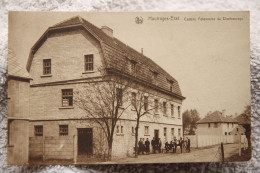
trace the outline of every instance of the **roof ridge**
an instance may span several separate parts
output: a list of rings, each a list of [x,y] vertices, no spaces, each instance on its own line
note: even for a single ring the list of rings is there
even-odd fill
[[[68,19],[66,19],[50,27],[55,27],[62,24],[63,23],[64,23],[73,19],[74,19],[78,18],[81,23],[82,23],[82,17],[78,15],[74,16]]]

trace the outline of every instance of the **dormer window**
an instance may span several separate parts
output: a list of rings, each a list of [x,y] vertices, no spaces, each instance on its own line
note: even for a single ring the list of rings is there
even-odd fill
[[[50,75],[51,73],[51,59],[44,59],[43,62],[43,75]]]
[[[137,62],[132,60],[130,62],[130,68],[132,73],[135,72],[136,72],[136,66]]]
[[[151,75],[153,81],[156,81],[158,76],[158,72],[154,71],[150,69]]]
[[[89,54],[91,55],[85,55],[85,71],[93,71],[94,69],[94,60],[93,62],[94,59],[93,54]]]
[[[171,92],[173,92],[173,81],[168,79],[167,79],[169,86],[170,93]]]

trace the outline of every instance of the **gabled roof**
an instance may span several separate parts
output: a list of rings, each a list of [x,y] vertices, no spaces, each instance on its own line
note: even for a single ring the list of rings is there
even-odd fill
[[[27,79],[29,79],[27,80],[31,79],[30,75],[29,74],[26,70],[25,68],[22,68],[14,52],[10,50],[8,52],[8,76],[13,77]]]
[[[226,122],[233,123],[231,122],[236,123],[238,123],[238,121],[232,118],[227,116],[223,116],[222,113],[223,112],[217,111],[214,112],[209,115],[208,115],[204,118],[198,121],[197,124],[208,123],[216,123],[214,122],[218,123],[216,122],[221,123],[228,123]]]
[[[239,116],[235,118],[239,123],[240,124],[251,124],[251,116],[249,117],[244,114],[243,114],[239,115]]]
[[[109,36],[99,28],[79,16],[76,16],[64,21],[54,25],[48,29],[32,48],[27,65],[27,70],[29,71],[33,55],[37,50],[40,46],[43,41],[47,39],[46,36],[49,31],[64,28],[79,26],[83,26],[85,30],[92,34],[98,41],[100,41],[103,52],[105,54],[109,52],[107,48],[108,46],[116,51],[118,51],[122,54],[129,59],[138,63],[143,65],[141,66],[146,66],[146,69],[149,69],[159,74],[158,82],[158,86],[166,91],[169,91],[168,81],[173,81],[173,94],[184,100],[186,98],[182,96],[177,80],[176,80],[164,70],[153,61],[141,53],[128,46],[116,38]],[[114,67],[114,62],[112,59],[114,58],[115,61],[117,61],[116,57],[111,53],[110,55],[104,56],[105,60],[105,64],[106,68]],[[144,80],[147,80],[147,76],[143,75],[138,76]],[[122,58],[121,56],[121,60],[123,60]]]

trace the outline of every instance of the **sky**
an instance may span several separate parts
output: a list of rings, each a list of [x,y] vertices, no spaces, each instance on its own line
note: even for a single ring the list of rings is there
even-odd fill
[[[31,48],[35,43],[47,29],[49,27],[62,21],[78,15],[87,20],[98,27],[105,25],[113,29],[114,36],[131,47],[140,52],[142,47],[144,54],[155,62],[176,79],[179,83],[183,96],[187,98],[183,102],[182,111],[189,109],[197,109],[202,118],[210,111],[221,110],[225,109],[228,115],[241,114],[246,106],[251,103],[250,84],[250,47],[249,24],[249,12],[157,12],[121,13],[117,12],[113,13],[61,12],[9,12],[9,34],[8,47],[13,50],[22,66],[25,68]],[[137,17],[144,22],[135,23]]]

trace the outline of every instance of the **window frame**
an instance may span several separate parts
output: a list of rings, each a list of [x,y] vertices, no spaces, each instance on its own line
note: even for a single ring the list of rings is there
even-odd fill
[[[43,136],[43,125],[34,125],[34,136]]]
[[[158,99],[154,99],[154,106],[155,114],[158,114],[159,112],[159,100]]]
[[[84,61],[85,63],[84,62],[85,70],[86,72],[90,72],[94,71],[94,54],[86,54],[88,55],[84,55]],[[92,59],[91,60],[91,61],[88,60]]]
[[[43,75],[51,75],[51,59],[50,58],[48,59],[43,59]],[[48,61],[50,62],[47,62]]]
[[[73,89],[62,89],[62,107],[73,107]],[[65,105],[64,103],[65,99],[69,99],[67,100],[68,104],[69,105]],[[70,94],[64,95],[66,94],[63,94],[67,92],[70,93],[71,91],[71,94]]]
[[[165,100],[163,103],[163,115],[166,116],[167,116],[167,102]]]
[[[171,104],[171,117],[174,118],[174,104]]]
[[[131,95],[131,104],[133,109],[137,108],[136,107],[136,103],[137,99],[136,101],[137,94],[134,92],[132,92]]]
[[[144,126],[144,135],[147,136],[150,134],[149,131],[149,126]]]
[[[148,96],[144,96],[144,111],[147,111],[148,109]]]
[[[180,114],[181,110],[180,112],[181,107],[179,105],[178,108],[178,118],[181,118],[181,112]]]
[[[69,134],[69,129],[68,124],[60,124],[59,127],[59,136],[68,136]]]
[[[116,88],[116,94],[119,107],[120,106],[124,105],[123,104],[123,89],[121,88]]]

